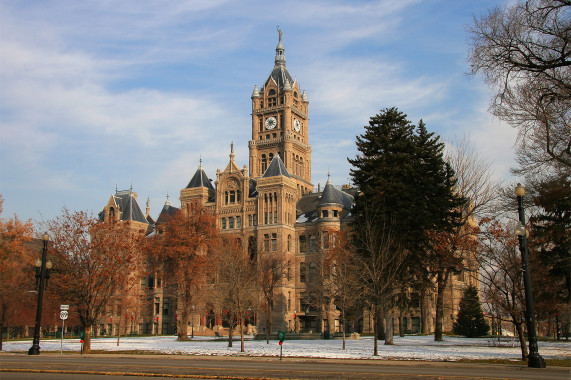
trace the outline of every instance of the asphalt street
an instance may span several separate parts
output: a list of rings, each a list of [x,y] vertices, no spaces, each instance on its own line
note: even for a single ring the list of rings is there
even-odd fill
[[[101,379],[119,375],[122,379],[139,378],[183,378],[206,379],[367,379],[532,379],[542,380],[557,379],[571,380],[570,367],[550,367],[543,369],[528,368],[523,365],[500,365],[441,362],[317,359],[287,358],[281,361],[277,358],[225,357],[209,357],[182,355],[123,355],[95,354],[87,355],[42,353],[38,356],[29,356],[24,354],[0,353],[0,380],[17,379]]]

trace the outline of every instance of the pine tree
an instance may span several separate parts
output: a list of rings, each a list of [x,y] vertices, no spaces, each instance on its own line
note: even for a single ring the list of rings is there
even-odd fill
[[[487,335],[489,330],[489,326],[485,320],[477,290],[475,286],[470,286],[465,291],[459,306],[460,310],[456,320],[453,325],[453,332],[456,334],[468,337],[478,337]]]
[[[430,267],[435,259],[427,254],[431,251],[430,231],[451,231],[460,224],[460,211],[466,200],[454,192],[454,172],[446,162],[443,155],[444,145],[434,133],[429,133],[421,120],[417,127],[407,120],[407,116],[395,108],[389,108],[372,117],[363,134],[357,137],[357,147],[360,153],[355,159],[348,159],[352,165],[351,174],[354,183],[361,191],[352,210],[355,253],[363,263],[369,262],[371,267],[380,262],[375,258],[387,249],[395,256],[405,257],[407,261],[397,259],[394,264],[399,266],[400,277],[388,287],[380,280],[388,273],[394,274],[396,268],[381,263],[383,270],[372,268],[374,276],[367,283],[368,289],[378,289],[368,302],[389,311],[391,306],[391,297],[412,274],[422,277],[413,270]]]

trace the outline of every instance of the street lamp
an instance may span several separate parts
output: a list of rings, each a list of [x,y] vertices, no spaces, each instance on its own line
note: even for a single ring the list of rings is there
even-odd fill
[[[194,313],[195,307],[196,306],[192,305],[192,313],[191,315],[192,327],[191,337],[193,340],[194,336]]]
[[[46,232],[43,236],[43,247],[42,258],[35,261],[36,273],[36,285],[38,288],[38,292],[37,309],[35,323],[33,343],[32,347],[28,350],[28,355],[40,355],[40,348],[39,343],[40,339],[41,321],[43,294],[49,278],[49,273],[52,267],[51,261],[47,261],[47,249],[49,238],[48,234]]]
[[[529,268],[528,232],[525,227],[525,219],[523,203],[523,197],[525,193],[524,187],[518,183],[515,192],[518,204],[519,222],[515,230],[519,240],[522,263],[522,269],[524,277],[524,286],[526,307],[526,311],[525,315],[528,333],[529,344],[528,367],[539,368],[546,368],[545,362],[538,351],[537,340],[534,316],[534,309]]]

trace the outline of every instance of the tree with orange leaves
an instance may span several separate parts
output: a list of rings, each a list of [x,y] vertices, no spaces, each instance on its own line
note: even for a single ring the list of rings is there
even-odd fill
[[[102,223],[86,211],[73,212],[65,208],[60,216],[46,223],[53,244],[52,251],[55,272],[52,278],[52,289],[62,300],[66,300],[77,311],[81,325],[85,332],[84,345],[84,352],[90,353],[91,329],[103,315],[111,300],[122,292],[129,292],[138,282],[137,272],[142,268],[138,246],[139,235],[134,233],[128,223]]]
[[[0,277],[3,279],[0,282],[0,350],[2,350],[2,334],[3,330],[13,318],[15,314],[21,310],[25,303],[22,301],[30,298],[28,291],[33,289],[33,275],[30,271],[33,267],[34,258],[26,247],[26,243],[31,240],[33,233],[32,221],[23,222],[15,214],[13,219],[8,219],[0,218]],[[3,200],[0,194],[0,216],[2,213]]]
[[[218,232],[215,226],[215,217],[197,204],[193,204],[187,213],[179,212],[169,217],[165,223],[158,226],[155,234],[149,238],[145,245],[150,256],[151,266],[165,273],[164,284],[165,288],[176,285],[177,309],[177,330],[178,340],[189,340],[187,330],[193,307],[200,301],[201,294],[213,270],[213,261],[208,255],[218,236]]]

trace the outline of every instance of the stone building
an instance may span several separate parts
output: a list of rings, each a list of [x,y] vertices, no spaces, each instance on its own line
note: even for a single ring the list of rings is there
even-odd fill
[[[213,184],[202,165],[202,161],[186,187],[180,191],[181,210],[190,213],[192,203],[197,202],[215,215],[217,227],[224,234],[237,234],[248,242],[248,248],[259,254],[281,254],[287,262],[287,273],[277,288],[273,313],[273,330],[304,332],[338,332],[342,330],[339,314],[332,302],[324,308],[318,308],[308,300],[307,292],[318,268],[319,252],[331,245],[332,232],[343,230],[349,218],[356,190],[347,185],[336,188],[328,178],[324,187],[315,191],[311,174],[311,148],[309,137],[309,97],[287,70],[281,30],[273,68],[261,88],[255,86],[252,94],[251,127],[252,139],[248,142],[249,150],[248,165],[238,166],[231,143],[228,164],[224,170],[218,170]],[[158,328],[159,333],[172,333],[176,325],[176,297],[161,287],[161,274],[157,273],[142,280],[141,291],[153,309],[153,313],[141,313],[137,323],[140,334],[153,332]],[[141,212],[124,193],[119,192],[112,197],[102,213],[106,217],[114,217],[131,218],[143,228],[154,224],[149,215]],[[453,277],[445,306],[445,331],[450,330],[463,289],[473,280],[463,274]],[[194,331],[202,333],[223,328],[216,310],[198,310],[191,320]],[[420,332],[420,295],[412,293],[413,306],[404,319],[406,332]],[[373,331],[370,319],[365,310],[354,327],[363,332]],[[178,209],[167,202],[156,222]],[[257,318],[257,332],[263,332],[264,318]]]

